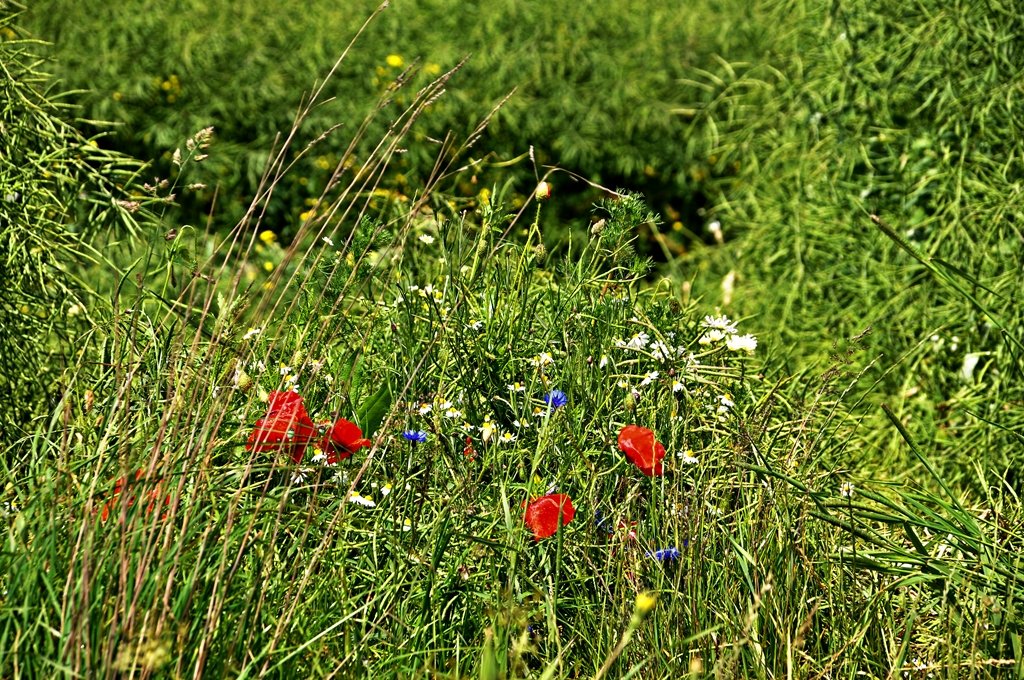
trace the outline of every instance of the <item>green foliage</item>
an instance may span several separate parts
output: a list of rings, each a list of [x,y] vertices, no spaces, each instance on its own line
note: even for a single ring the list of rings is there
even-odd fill
[[[915,438],[938,447],[943,474],[972,484],[968,461],[983,459],[998,467],[1018,467],[1020,446],[1008,432],[1024,425],[1018,344],[1024,332],[1024,317],[1015,299],[1022,286],[1022,170],[1014,160],[1024,154],[1024,129],[1014,103],[1021,92],[1019,35],[1023,27],[1017,9],[1008,4],[928,1],[900,7],[864,1],[837,4],[765,3],[769,19],[788,26],[775,51],[752,63],[726,63],[690,79],[687,88],[693,102],[684,112],[708,152],[707,194],[714,196],[706,220],[719,220],[725,245],[697,249],[690,261],[702,277],[696,287],[711,292],[723,280],[723,304],[777,339],[777,347],[799,365],[820,366],[846,339],[872,327],[852,371],[878,381],[868,404],[888,403],[908,418]],[[876,214],[924,257],[920,262],[876,229],[869,215]],[[938,284],[931,270],[939,267],[982,303],[968,305],[954,289]],[[893,475],[886,455],[863,460],[865,474]],[[865,445],[884,450],[891,442],[891,430],[879,424]],[[913,476],[919,470],[907,460],[895,474]],[[999,422],[1004,429],[989,429],[983,421]],[[1004,321],[995,326],[985,308]]]
[[[516,185],[523,196],[532,190],[532,169],[521,162],[532,146],[536,162],[571,169],[601,184],[633,186],[687,211],[694,190],[690,156],[683,153],[686,122],[671,112],[683,94],[676,83],[693,67],[708,67],[717,51],[745,50],[760,39],[760,29],[746,20],[747,2],[689,4],[685,12],[669,0],[648,1],[641,11],[629,5],[558,0],[541,5],[504,0],[467,8],[444,0],[396,1],[375,19],[323,88],[320,106],[300,119],[302,132],[312,137],[333,129],[278,187],[264,226],[291,234],[307,199],[315,199],[347,152],[348,144],[383,94],[390,102],[374,118],[350,162],[358,169],[375,143],[412,99],[410,91],[469,58],[445,95],[428,108],[404,154],[395,159],[386,185],[410,194],[430,176],[446,135],[467,133],[495,107],[506,102],[475,147],[478,159],[519,160]],[[140,2],[88,3],[47,0],[33,3],[26,20],[37,35],[53,43],[64,83],[84,90],[79,97],[89,118],[121,122],[108,143],[142,158],[164,158],[157,172],[168,175],[168,150],[193,131],[211,125],[217,129],[220,148],[199,180],[210,187],[192,210],[205,210],[217,190],[216,221],[229,227],[241,217],[266,167],[267,150],[292,127],[302,90],[315,78],[324,76],[377,4],[374,0],[344,3],[310,0],[301,9],[269,0],[256,0],[241,8],[200,0],[158,5]],[[507,178],[508,170],[489,170],[486,161],[475,168],[482,186]],[[560,201],[559,210],[581,214],[589,208],[594,192],[577,202]],[[588,187],[558,177],[558,192],[567,196]],[[478,192],[467,174],[456,189],[464,196]]]
[[[136,228],[131,212],[138,208],[122,188],[140,165],[119,154],[101,149],[95,138],[87,139],[68,122],[73,111],[53,89],[52,79],[40,69],[39,55],[45,46],[19,36],[9,14],[0,14],[0,278],[4,283],[0,288],[0,379],[7,393],[0,404],[0,429],[5,443],[12,443],[31,418],[45,411],[44,401],[61,392],[60,375],[72,360],[73,337],[81,328],[80,318],[89,314],[81,296],[88,283],[75,279],[74,262],[93,256],[88,243],[91,235],[104,230],[122,231]]]
[[[315,0],[303,14],[262,0],[242,7],[198,1],[145,11],[52,2],[32,6],[34,26],[59,40],[69,82],[86,85],[87,112],[131,123],[99,143],[167,156],[141,189],[123,172],[135,166],[80,139],[28,57],[36,48],[0,24],[7,88],[0,175],[32,209],[3,204],[10,300],[35,300],[43,315],[3,325],[1,363],[17,379],[4,419],[42,413],[4,453],[0,499],[0,675],[575,677],[884,677],[935,672],[952,678],[1022,676],[1020,555],[1021,290],[1019,73],[1021,20],[1010,7],[927,1],[896,9],[876,3],[697,3],[684,13],[656,1],[643,14],[615,4],[397,4],[368,25],[361,45],[295,114],[299,86],[327,68],[373,7],[344,8]],[[585,228],[558,213],[583,213],[566,175],[536,167],[553,160],[602,181],[679,192],[666,221],[694,247],[687,256],[639,194],[608,191]],[[292,450],[246,445],[274,389],[301,393],[316,434],[300,463]],[[647,478],[621,455],[615,437],[627,422],[651,426],[667,449],[665,476]],[[552,489],[572,496],[577,516],[549,539],[534,541],[523,524],[523,503]],[[318,449],[330,423],[352,419],[375,444],[334,465]],[[440,73],[463,53],[453,34],[479,52],[451,79]],[[487,126],[474,127],[513,84],[521,88]],[[758,348],[722,311],[759,330]],[[677,279],[651,279],[653,253]],[[547,202],[533,192],[538,180],[557,184]],[[80,316],[66,324],[61,313],[72,294]],[[678,561],[654,558],[665,547],[679,548]],[[512,164],[477,162],[492,151]]]

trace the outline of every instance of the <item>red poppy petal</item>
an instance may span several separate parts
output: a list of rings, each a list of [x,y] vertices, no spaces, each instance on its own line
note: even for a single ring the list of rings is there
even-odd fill
[[[567,525],[574,516],[575,510],[568,495],[562,494],[549,494],[533,501],[527,507],[524,520],[527,525],[532,531],[536,540],[553,536],[557,531],[559,524],[559,515],[561,515],[563,525]]]
[[[618,437],[619,448],[626,454],[627,458],[641,470],[647,476],[659,475],[663,474],[663,467],[660,461],[665,457],[665,450],[661,443],[656,442],[654,433],[650,429],[634,425],[629,425],[622,428]]]

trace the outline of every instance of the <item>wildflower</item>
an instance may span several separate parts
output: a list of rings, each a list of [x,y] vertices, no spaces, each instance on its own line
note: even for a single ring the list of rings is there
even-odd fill
[[[418,237],[419,241],[427,245],[433,244],[435,240],[433,236],[427,234],[423,234]]]
[[[261,334],[264,328],[261,327],[254,327],[248,329],[241,339],[248,340]]]
[[[728,394],[718,396],[717,400],[719,404],[717,407],[716,411],[721,415],[727,414],[735,404],[734,402]]]
[[[415,444],[421,443],[425,443],[427,439],[427,433],[419,430],[405,430],[402,434],[403,438]]]
[[[247,450],[261,452],[271,450],[281,450],[289,454],[295,464],[300,462],[306,449],[316,435],[316,429],[305,408],[302,398],[298,393],[289,391],[274,391],[269,394],[267,415],[257,421],[246,445]]]
[[[335,245],[334,241],[329,237],[328,236],[324,236],[323,235],[322,240],[326,245],[330,247],[334,247]]]
[[[265,244],[270,245],[274,243],[277,239],[276,235],[273,231],[269,230],[263,230],[259,235],[260,240]]]
[[[665,456],[666,452],[662,444],[656,441],[654,433],[650,429],[635,425],[627,425],[621,429],[618,438],[618,446],[635,465],[647,476],[659,476],[663,474],[662,460]]]
[[[404,59],[400,55],[394,54],[390,54],[386,56],[385,61],[388,66],[394,68],[401,68],[404,64]]]
[[[846,481],[848,482],[843,482],[840,488],[840,495],[844,498],[852,498],[855,492],[855,487],[853,483]]]
[[[484,325],[482,321],[478,320],[470,320],[469,325],[468,323],[469,328],[473,330],[478,332],[483,330]]]
[[[664,363],[671,355],[673,351],[663,342],[658,340],[651,343],[650,350],[653,358]]]
[[[371,440],[362,437],[362,431],[357,425],[345,419],[338,419],[320,441],[319,446],[327,455],[327,462],[332,465],[341,460],[346,459],[363,447],[368,447],[372,445]]]
[[[647,556],[652,558],[660,562],[673,561],[680,558],[681,554],[680,550],[675,547],[668,547],[650,552],[646,552]]]
[[[726,346],[728,350],[737,352],[742,351],[753,354],[757,346],[757,340],[755,335],[730,335],[726,341]]]
[[[500,435],[499,441],[504,444],[508,444],[512,443],[516,441],[516,435],[509,432],[505,432]]]
[[[402,525],[402,531],[407,532],[412,530],[412,521],[408,518],[404,518]]]
[[[380,492],[382,496],[386,497],[392,492],[393,488],[390,483],[386,483],[383,487],[380,488]]]
[[[526,389],[525,385],[519,382],[515,382],[507,386],[510,392],[515,393],[524,393]]]
[[[647,347],[650,341],[650,338],[648,334],[644,332],[635,334],[627,341],[620,340],[616,342],[616,346],[620,348],[626,349],[641,350]]]
[[[553,364],[554,362],[553,358],[548,352],[542,352],[534,358],[529,359],[530,364],[535,367],[541,367]]]
[[[129,484],[128,477],[122,477],[116,481],[111,498],[104,503],[100,513],[102,522],[106,522],[112,510],[116,508],[119,498]],[[155,508],[161,496],[160,480],[156,480],[157,485],[146,494],[147,503],[146,514],[151,514]],[[136,495],[132,493],[124,496],[124,502],[130,507],[136,502]],[[134,476],[134,482],[147,481],[142,479],[145,473],[144,469],[138,469]],[[162,501],[164,506],[170,505],[171,499],[167,493]]]
[[[645,615],[651,611],[656,605],[657,597],[647,592],[643,592],[637,595],[635,603],[635,612],[640,615]]]
[[[607,355],[603,355],[600,360],[599,363],[599,368],[602,369],[606,368],[608,364],[609,360],[608,356]]]
[[[672,384],[672,389],[673,393],[678,393],[684,390],[684,384],[678,380],[674,380]]]
[[[491,437],[498,433],[498,426],[490,420],[490,416],[486,416],[483,423],[480,425],[481,436],[484,442],[489,441]]]
[[[274,269],[274,264],[270,261],[265,261],[263,264],[263,269],[268,272],[272,272]]]
[[[533,533],[536,541],[555,535],[560,525],[568,525],[574,517],[575,511],[569,496],[565,494],[549,494],[534,500],[527,505],[524,517],[524,521]]]
[[[327,456],[319,446],[314,446],[314,454],[310,461],[311,463],[321,465],[327,464],[328,458]]]
[[[444,412],[444,417],[450,419],[456,419],[460,418],[464,415],[460,410],[453,407],[448,407]]]
[[[282,363],[279,367],[279,374],[282,376],[287,376],[292,372],[292,368]]]
[[[658,379],[660,375],[658,371],[653,371],[646,373],[640,384],[641,386],[645,386],[649,385],[654,381]]]
[[[535,199],[539,201],[547,200],[552,195],[552,187],[547,181],[541,181],[536,187],[534,194]]]
[[[554,389],[543,397],[544,401],[548,406],[552,410],[560,408],[566,405],[568,400],[566,395],[562,390]]]
[[[708,345],[722,341],[726,336],[724,331],[717,329],[712,329],[703,334],[698,340],[698,343],[702,345]]]
[[[692,448],[687,450],[677,454],[683,464],[690,465],[695,465],[700,461],[693,454]]]
[[[252,367],[255,372],[262,373],[266,372],[266,363],[262,360],[258,360],[252,364]]]
[[[709,315],[704,317],[701,325],[705,328],[715,330],[719,330],[725,333],[732,334],[736,334],[738,330],[737,326],[726,315],[714,316]]]
[[[349,497],[349,502],[355,503],[370,508],[376,507],[376,503],[369,497],[362,496],[354,490]]]
[[[419,406],[418,411],[419,415],[424,416],[429,414],[433,409],[432,405],[428,403],[424,402]]]
[[[520,429],[529,428],[529,423],[523,423],[517,419],[512,423],[515,428]]]
[[[465,440],[465,446],[463,450],[463,456],[471,460],[471,461],[475,459],[476,453],[475,449],[473,445],[472,437],[466,435]]]

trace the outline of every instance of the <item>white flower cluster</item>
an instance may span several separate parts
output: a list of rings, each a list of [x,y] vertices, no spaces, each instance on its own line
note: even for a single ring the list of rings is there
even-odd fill
[[[725,316],[713,316],[707,315],[701,325],[706,329],[702,336],[698,339],[698,343],[705,346],[718,344],[724,341],[727,349],[734,352],[745,352],[751,355],[757,348],[757,338],[751,334],[740,335],[736,324]]]

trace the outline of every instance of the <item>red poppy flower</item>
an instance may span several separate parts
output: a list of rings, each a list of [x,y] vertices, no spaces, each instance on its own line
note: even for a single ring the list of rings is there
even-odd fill
[[[527,507],[524,518],[526,525],[532,530],[535,540],[551,537],[557,532],[559,524],[559,515],[563,525],[568,525],[574,516],[575,510],[569,496],[565,494],[549,494],[533,500]]]
[[[269,394],[268,414],[257,421],[246,445],[246,450],[267,451],[281,450],[287,452],[295,463],[300,463],[306,449],[316,436],[316,429],[306,410],[301,397],[298,393],[290,391],[274,391]]]
[[[113,492],[112,497],[104,503],[101,512],[101,521],[106,522],[111,512],[115,510],[118,502],[118,497],[122,492],[128,483],[128,478],[124,477],[116,480]],[[161,488],[158,486],[146,493],[146,497],[149,501],[146,508],[147,515],[153,512],[161,495]],[[136,494],[130,494],[125,501],[130,508],[136,502]],[[134,480],[139,481],[145,472],[141,469],[135,473]],[[171,500],[170,495],[166,494],[163,500],[163,505],[169,505]]]
[[[328,464],[335,464],[341,460],[346,459],[361,448],[371,446],[371,440],[362,437],[362,431],[356,424],[344,419],[338,419],[318,444],[326,455]]]
[[[665,456],[666,452],[662,444],[656,441],[654,433],[650,429],[634,425],[629,425],[622,428],[618,436],[618,446],[635,465],[647,476],[659,476],[663,474],[662,460]]]

